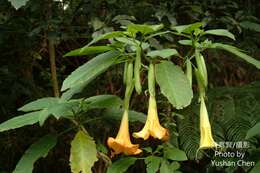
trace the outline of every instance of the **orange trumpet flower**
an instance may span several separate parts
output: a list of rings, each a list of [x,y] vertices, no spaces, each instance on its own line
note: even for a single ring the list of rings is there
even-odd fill
[[[142,152],[141,148],[140,150],[138,144],[132,144],[130,140],[129,130],[128,119],[128,110],[125,110],[121,121],[120,128],[116,137],[116,138],[109,137],[107,141],[108,146],[113,150],[113,154],[118,154],[123,153],[126,155],[136,155]]]
[[[163,128],[160,124],[157,111],[157,108],[155,96],[151,96],[151,94],[149,100],[149,105],[147,119],[145,125],[141,131],[133,133],[133,136],[136,138],[142,138],[145,140],[146,140],[151,136],[158,139],[163,140],[165,141],[169,139],[169,134],[168,129]]]

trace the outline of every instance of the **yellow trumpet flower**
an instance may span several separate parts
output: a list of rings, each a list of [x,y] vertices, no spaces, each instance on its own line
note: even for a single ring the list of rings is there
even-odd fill
[[[130,140],[129,130],[128,119],[128,110],[125,110],[121,121],[120,128],[116,137],[116,138],[109,137],[107,141],[108,146],[113,150],[113,153],[111,154],[118,154],[123,153],[126,155],[136,155],[142,152],[141,148],[140,150],[138,144],[132,144]]]
[[[201,97],[200,114],[200,144],[199,149],[203,149],[217,147],[218,145],[214,140],[212,136],[211,127],[208,116],[208,113],[206,107],[205,102],[203,97]]]
[[[141,131],[133,133],[133,136],[136,138],[142,138],[145,140],[146,140],[151,136],[158,139],[163,140],[165,141],[169,139],[169,133],[168,129],[163,128],[160,124],[158,116],[157,109],[156,101],[155,97],[150,95],[149,101],[149,105],[147,119],[145,125]]]

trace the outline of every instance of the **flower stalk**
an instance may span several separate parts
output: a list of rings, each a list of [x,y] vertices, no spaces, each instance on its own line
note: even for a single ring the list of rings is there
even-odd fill
[[[110,148],[114,151],[112,151],[112,156],[116,154],[118,154],[122,153],[126,155],[136,155],[141,153],[143,151],[140,149],[138,144],[132,144],[130,138],[129,129],[128,114],[129,104],[132,93],[134,87],[133,82],[133,64],[131,63],[129,63],[127,69],[127,73],[126,88],[124,102],[124,110],[120,126],[118,133],[116,137],[117,138],[110,137],[108,138],[107,143],[109,147]]]

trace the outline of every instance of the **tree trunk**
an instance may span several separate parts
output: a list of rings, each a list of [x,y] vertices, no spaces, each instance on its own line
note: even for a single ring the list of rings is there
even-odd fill
[[[55,51],[54,40],[51,38],[48,39],[49,43],[48,50],[49,50],[49,54],[50,66],[51,72],[52,82],[54,95],[55,97],[59,97],[60,93],[59,94],[59,89],[57,77],[56,67],[55,56]]]

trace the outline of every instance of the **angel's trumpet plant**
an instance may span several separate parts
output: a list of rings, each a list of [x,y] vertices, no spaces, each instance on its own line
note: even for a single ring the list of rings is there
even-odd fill
[[[154,72],[154,65],[152,64],[151,63],[149,67],[148,78],[148,83],[150,96],[149,99],[149,103],[147,119],[145,124],[142,130],[138,132],[133,133],[133,136],[136,138],[142,138],[145,140],[146,140],[151,136],[158,139],[163,140],[165,141],[169,139],[169,134],[168,129],[165,128],[161,126],[159,121],[157,109],[155,94]]]
[[[119,130],[117,135],[116,138],[110,137],[108,138],[107,143],[110,149],[111,148],[113,150],[112,155],[123,153],[126,155],[136,155],[142,152],[141,148],[140,150],[138,144],[132,144],[130,138],[129,130],[128,113],[129,103],[130,99],[133,89],[133,82],[132,78],[133,74],[133,63],[129,63],[126,68],[126,80],[125,82],[127,86],[126,89],[124,101],[124,111],[121,122]]]
[[[204,149],[217,147],[218,145],[214,140],[212,136],[211,126],[209,121],[208,114],[204,99],[202,96],[200,99],[201,103],[200,104],[200,144],[199,149]]]

